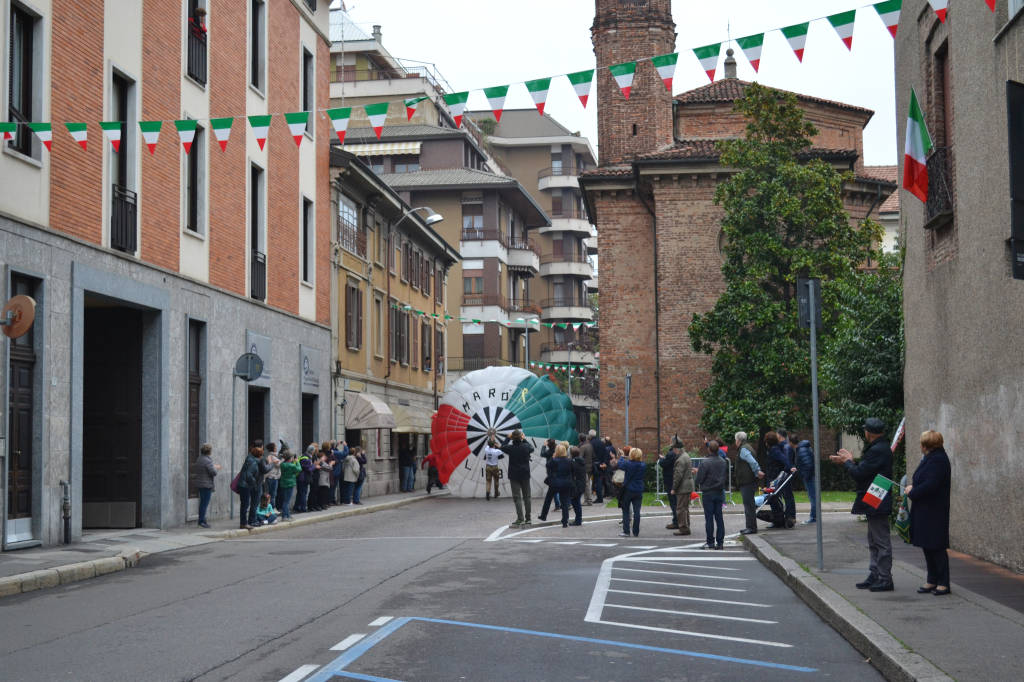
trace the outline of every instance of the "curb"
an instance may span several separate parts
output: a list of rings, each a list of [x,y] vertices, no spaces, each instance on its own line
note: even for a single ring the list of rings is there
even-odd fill
[[[119,555],[81,562],[0,578],[0,598],[6,597],[77,582],[135,567],[148,553],[137,550],[123,550]],[[268,533],[275,531],[402,507],[423,500],[448,496],[451,492],[443,490],[436,494],[418,496],[374,505],[342,510],[316,516],[307,516],[292,521],[276,523],[271,526],[263,526],[251,529],[230,529],[200,535],[215,541]]]
[[[747,535],[741,538],[758,560],[782,580],[819,616],[857,649],[887,680],[903,682],[922,680],[932,682],[953,680],[922,656],[908,649],[880,625],[868,617],[842,596],[791,559],[784,556],[763,539]]]

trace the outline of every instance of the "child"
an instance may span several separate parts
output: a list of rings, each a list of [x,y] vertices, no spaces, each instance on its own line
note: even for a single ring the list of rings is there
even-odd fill
[[[273,525],[277,519],[277,512],[272,505],[269,494],[264,493],[261,499],[261,503],[257,508],[256,512],[257,520],[257,525]]]

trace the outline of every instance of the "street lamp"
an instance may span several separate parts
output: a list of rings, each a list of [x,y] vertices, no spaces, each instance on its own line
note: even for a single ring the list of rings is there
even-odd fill
[[[428,206],[422,206],[420,207],[416,207],[406,210],[396,223],[399,223],[408,216],[417,211],[426,211],[427,213],[423,219],[427,226],[432,225],[442,221],[444,218]]]

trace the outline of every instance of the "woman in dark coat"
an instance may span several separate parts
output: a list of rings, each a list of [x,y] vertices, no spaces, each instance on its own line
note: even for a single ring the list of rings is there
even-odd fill
[[[951,469],[949,459],[943,447],[943,437],[939,432],[929,430],[922,433],[920,442],[923,457],[913,475],[912,483],[905,488],[905,493],[911,501],[910,512],[910,532],[912,544],[923,549],[927,567],[927,583],[918,588],[919,593],[931,593],[937,596],[949,595],[950,591],[949,567],[947,551],[949,544],[950,489]]]

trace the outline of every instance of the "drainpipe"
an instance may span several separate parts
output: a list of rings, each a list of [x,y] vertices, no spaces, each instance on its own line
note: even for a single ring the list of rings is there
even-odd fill
[[[432,376],[433,396],[434,410],[437,411],[439,405],[437,384],[438,382],[438,370],[436,358],[437,354],[436,341],[436,333],[432,322],[430,334],[434,337],[430,339],[430,346],[432,350]],[[432,299],[432,319],[437,321],[437,282],[435,281]],[[436,259],[432,262],[432,270],[429,276],[432,280],[436,280],[434,276],[437,271],[437,264]]]
[[[661,447],[661,433],[660,368],[660,322],[659,318],[660,306],[658,295],[659,288],[658,245],[657,219],[654,209],[640,191],[639,184],[637,182],[637,195],[652,217],[654,256],[654,281],[655,303],[654,309],[655,317],[655,339],[656,361],[655,379],[656,393],[657,440],[659,452]],[[638,176],[634,167],[635,176]]]
[[[70,489],[70,482],[62,480],[58,482],[62,488],[62,512],[64,537],[63,542],[66,545],[71,543],[71,512]]]

